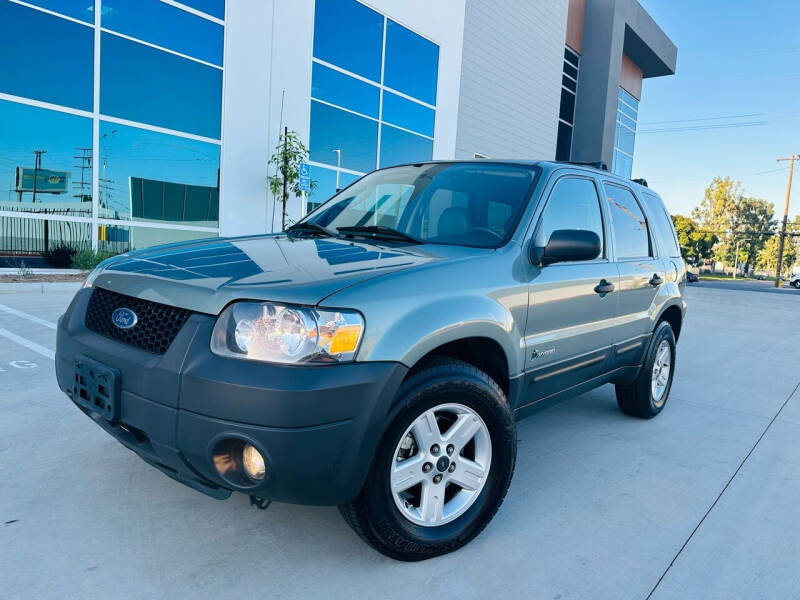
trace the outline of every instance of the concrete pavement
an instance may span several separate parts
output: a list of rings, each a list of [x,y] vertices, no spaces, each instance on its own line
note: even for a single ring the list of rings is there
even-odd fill
[[[800,589],[800,466],[800,330],[800,294],[756,294],[695,285],[688,290],[689,313],[678,348],[676,377],[669,403],[658,419],[641,421],[623,416],[617,409],[612,387],[606,386],[518,423],[519,453],[515,477],[503,506],[487,530],[460,552],[422,563],[406,564],[387,560],[362,543],[333,509],[275,504],[267,511],[254,510],[242,494],[221,503],[177,484],[135,457],[81,414],[55,386],[52,361],[43,350],[54,350],[55,331],[38,320],[53,323],[71,298],[71,292],[1,294],[0,334],[0,598],[300,598],[417,597],[590,599],[793,598]]]

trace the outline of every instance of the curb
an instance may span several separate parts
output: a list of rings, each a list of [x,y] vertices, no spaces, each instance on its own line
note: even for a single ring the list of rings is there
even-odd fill
[[[59,292],[69,292],[73,293],[78,291],[82,287],[82,282],[11,282],[7,283],[0,283],[0,294],[13,294],[17,293],[40,294]]]

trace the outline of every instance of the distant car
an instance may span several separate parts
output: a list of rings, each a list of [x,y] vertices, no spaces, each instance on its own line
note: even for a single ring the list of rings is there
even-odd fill
[[[791,286],[797,289],[800,289],[800,273],[795,273],[790,276],[789,282]]]
[[[758,274],[754,277],[758,280],[761,281],[766,280],[766,276],[762,274]]]
[[[687,271],[686,274],[686,278],[688,283],[694,283],[699,281],[699,276],[691,271]]]

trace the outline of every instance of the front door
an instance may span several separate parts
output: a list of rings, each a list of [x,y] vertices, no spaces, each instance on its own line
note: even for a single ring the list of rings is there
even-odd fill
[[[607,254],[607,236],[603,213],[595,182],[592,178],[576,175],[567,175],[558,179],[552,188],[534,233],[534,244],[545,245],[553,231],[561,229],[582,229],[596,232],[603,243],[600,257],[589,261],[557,263],[542,267],[532,266],[529,284],[529,309],[524,346],[526,353],[527,387],[523,403],[534,402],[598,376],[602,373],[614,342],[613,321],[617,314],[617,290],[619,283],[618,270]]]

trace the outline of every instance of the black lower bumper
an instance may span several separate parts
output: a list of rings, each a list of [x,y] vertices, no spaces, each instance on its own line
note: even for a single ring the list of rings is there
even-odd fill
[[[337,504],[353,498],[361,488],[394,397],[408,369],[400,363],[359,363],[306,367],[272,365],[221,358],[211,354],[208,343],[215,318],[200,314],[191,316],[165,354],[155,355],[93,333],[84,327],[84,315],[91,290],[81,290],[58,325],[56,368],[60,388],[71,396],[75,360],[85,356],[120,371],[121,394],[118,420],[109,421],[88,409],[82,408],[97,424],[146,461],[174,479],[214,497],[227,498],[233,489],[273,500],[305,504]],[[261,483],[240,485],[219,474],[212,457],[220,442],[232,439],[247,441],[259,449],[266,459],[266,477]]]

